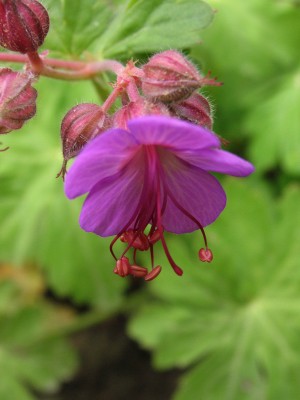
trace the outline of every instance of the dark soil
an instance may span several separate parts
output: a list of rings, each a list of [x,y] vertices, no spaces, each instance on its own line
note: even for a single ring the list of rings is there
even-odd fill
[[[40,400],[155,400],[170,400],[178,382],[179,372],[175,370],[164,372],[158,372],[153,370],[149,353],[139,348],[137,344],[128,338],[125,331],[126,322],[123,317],[118,317],[77,334],[71,339],[80,356],[81,362],[79,371],[73,380],[63,385],[59,393],[52,396],[40,396]]]

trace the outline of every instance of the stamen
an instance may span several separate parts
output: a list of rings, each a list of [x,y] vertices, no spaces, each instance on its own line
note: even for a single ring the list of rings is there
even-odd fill
[[[180,205],[171,192],[167,186],[167,193],[170,198],[176,207],[184,214],[194,222],[198,227],[202,234],[204,241],[206,249],[208,249],[208,247],[206,235],[203,227],[199,221],[191,214],[185,209]]]
[[[114,259],[117,261],[117,258],[113,250],[113,247],[116,242],[122,234],[123,233],[119,233],[119,234],[115,236],[113,240],[111,241],[110,246],[110,252]]]
[[[154,244],[159,241],[161,237],[160,238],[160,233],[158,229],[157,229],[150,235],[149,233],[148,238],[150,244]],[[163,227],[162,228],[163,230]]]
[[[203,249],[205,248],[201,248],[199,251],[199,257],[200,261],[205,262],[206,262],[210,263],[213,259],[213,254],[209,248]]]
[[[130,266],[130,274],[135,277],[146,277],[148,273],[148,270],[146,268],[138,266],[139,265],[134,265]]]
[[[151,262],[151,267],[153,270],[154,264],[154,257],[153,246],[154,245],[150,244],[150,248]]]
[[[137,250],[135,247],[133,254],[133,259],[135,264],[137,264],[136,259]]]
[[[127,257],[121,257],[118,261],[117,259],[116,267],[115,267],[113,272],[116,274],[117,274],[122,277],[129,275],[130,271],[130,265],[129,261]]]
[[[157,198],[156,196],[157,202],[157,208],[156,212],[157,220],[157,228],[159,232],[162,245],[164,249],[167,258],[174,271],[177,275],[181,276],[183,273],[182,269],[175,263],[169,251],[164,237],[162,224],[161,221],[161,206],[160,185],[160,179],[161,177],[159,165],[157,167]]]
[[[149,246],[149,242],[147,236],[142,232],[134,232],[134,230],[130,229],[122,234],[120,238],[121,241],[125,243],[131,243],[131,246],[138,250],[143,251],[148,250]]]
[[[162,266],[156,266],[151,272],[147,274],[144,278],[145,281],[150,281],[156,278],[160,273],[162,268],[160,267]]]

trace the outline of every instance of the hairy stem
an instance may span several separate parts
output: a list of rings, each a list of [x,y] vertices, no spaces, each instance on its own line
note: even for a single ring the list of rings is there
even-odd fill
[[[118,75],[124,68],[122,64],[114,60],[107,60],[87,62],[79,61],[68,61],[53,59],[42,57],[36,52],[32,52],[24,55],[5,53],[0,54],[0,61],[21,63],[25,64],[29,64],[30,67],[35,74],[51,78],[65,80],[81,80],[90,79],[105,71],[111,71]]]

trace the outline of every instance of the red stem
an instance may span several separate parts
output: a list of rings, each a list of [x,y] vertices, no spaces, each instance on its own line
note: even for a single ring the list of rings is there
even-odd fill
[[[82,80],[89,79],[104,71],[111,71],[118,75],[124,68],[122,64],[114,60],[108,60],[87,62],[79,61],[66,61],[41,57],[36,51],[25,55],[5,53],[0,54],[0,61],[21,63],[26,64],[29,60],[30,66],[34,73],[56,79],[69,80]]]

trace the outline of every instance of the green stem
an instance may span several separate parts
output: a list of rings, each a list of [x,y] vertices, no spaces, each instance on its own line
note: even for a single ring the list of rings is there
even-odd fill
[[[110,92],[107,87],[107,82],[103,79],[103,75],[99,76],[94,77],[91,81],[101,101],[104,102],[107,97],[109,96]]]

